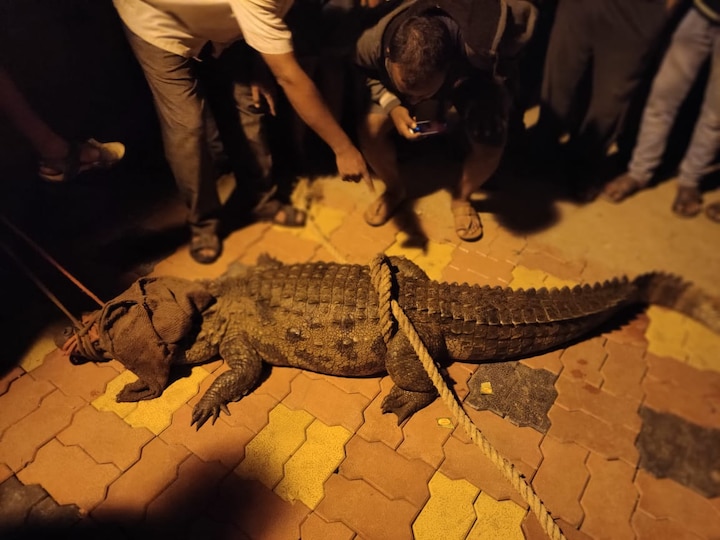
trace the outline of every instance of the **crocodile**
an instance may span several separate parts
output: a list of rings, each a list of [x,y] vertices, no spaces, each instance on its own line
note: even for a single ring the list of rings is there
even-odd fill
[[[395,385],[381,403],[383,413],[396,413],[399,425],[438,396],[405,334],[393,327],[388,334],[382,329],[383,309],[373,283],[373,266],[319,262],[287,265],[266,256],[237,274],[204,281],[191,281],[178,278],[140,278],[143,301],[125,293],[91,316],[89,322],[66,349],[73,363],[117,359],[140,378],[117,394],[118,402],[157,398],[168,384],[170,365],[202,363],[222,357],[230,368],[219,375],[193,409],[191,424],[198,429],[211,418],[213,424],[221,413],[230,414],[228,404],[242,398],[258,384],[264,365],[289,366],[334,376],[365,377],[388,373]],[[420,267],[403,257],[384,258],[392,279],[390,293],[415,327],[429,353],[440,364],[451,362],[491,362],[523,358],[569,344],[597,330],[619,311],[634,305],[658,304],[678,311],[720,333],[720,302],[689,282],[665,273],[646,273],[631,280],[624,276],[592,285],[547,289],[519,289],[441,282],[430,279]],[[165,296],[179,299],[178,287],[187,286],[194,290],[190,310],[187,324],[169,329],[154,324],[151,335],[164,337],[153,347],[132,348],[145,334],[132,333],[161,311],[166,303],[150,297],[151,284],[164,286]],[[119,312],[132,319],[123,333],[112,326],[123,318],[108,306],[126,306]],[[126,307],[134,302],[142,307],[134,312]],[[159,345],[163,354],[152,356]]]

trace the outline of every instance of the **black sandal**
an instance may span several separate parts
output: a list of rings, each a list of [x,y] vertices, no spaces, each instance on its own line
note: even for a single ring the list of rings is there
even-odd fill
[[[220,257],[222,250],[222,245],[219,237],[217,233],[217,223],[210,223],[212,224],[200,225],[191,224],[191,236],[189,249],[191,257],[197,262],[201,264],[210,264],[216,261]]]
[[[682,186],[678,188],[676,196],[672,206],[672,210],[677,216],[689,218],[698,215],[702,209],[702,196],[699,190],[693,187]]]

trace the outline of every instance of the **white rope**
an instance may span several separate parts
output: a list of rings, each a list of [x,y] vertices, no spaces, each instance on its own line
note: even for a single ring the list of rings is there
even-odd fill
[[[391,311],[401,329],[408,338],[422,364],[442,399],[450,409],[454,417],[471,439],[501,472],[527,503],[539,522],[543,529],[552,540],[565,540],[564,535],[538,496],[513,465],[499,453],[473,423],[449,389],[413,325],[395,299],[390,298],[389,293],[392,284],[390,272],[386,258],[382,254],[374,258],[370,265],[372,281],[380,296],[379,307],[381,315],[381,322],[387,318],[382,313]],[[384,330],[383,335],[387,342],[391,334]]]

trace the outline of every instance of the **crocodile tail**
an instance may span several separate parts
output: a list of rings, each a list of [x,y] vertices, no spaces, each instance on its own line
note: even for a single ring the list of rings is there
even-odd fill
[[[663,273],[647,273],[637,277],[634,281],[639,294],[639,301],[668,308],[683,314],[697,321],[716,333],[720,334],[720,300],[706,293],[702,289],[687,281],[677,276]]]

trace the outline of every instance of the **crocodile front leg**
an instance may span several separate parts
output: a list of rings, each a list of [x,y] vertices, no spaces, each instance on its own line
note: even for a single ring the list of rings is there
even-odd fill
[[[160,396],[166,387],[169,379],[170,367],[173,361],[171,357],[166,357],[159,360],[150,354],[149,356],[136,358],[124,361],[123,365],[137,376],[139,380],[128,384],[116,395],[116,402],[134,402],[145,400],[153,399]]]
[[[382,402],[382,409],[383,413],[393,412],[398,416],[398,426],[419,410],[425,407],[434,401],[438,394],[422,363],[415,353],[407,337],[401,331],[389,341],[386,363],[386,368],[395,385]],[[443,357],[447,354],[444,342],[439,336],[429,332],[422,332],[418,330],[422,340],[432,357],[437,358]]]
[[[255,386],[260,377],[262,368],[262,359],[243,335],[225,339],[220,345],[219,352],[231,369],[219,375],[201,399],[196,405],[193,410],[191,425],[197,424],[196,429],[199,429],[211,416],[213,425],[222,411],[229,415],[227,403],[239,400]]]

